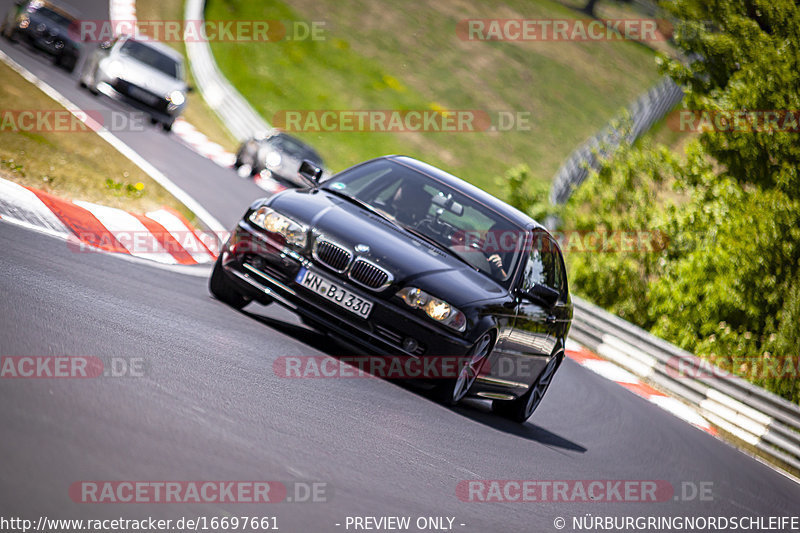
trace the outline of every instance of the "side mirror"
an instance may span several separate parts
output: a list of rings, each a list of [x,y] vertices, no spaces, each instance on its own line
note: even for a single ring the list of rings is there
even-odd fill
[[[299,168],[298,173],[309,181],[315,184],[315,185],[319,183],[322,176],[323,170],[315,165],[315,164],[308,160],[304,160],[301,164]]]
[[[536,284],[529,290],[521,290],[520,293],[522,297],[536,303],[543,303],[548,308],[552,308],[556,303],[560,295],[558,291],[545,285],[540,284]]]
[[[107,40],[105,40],[98,44],[99,48],[106,50],[111,48],[112,44],[111,41]]]

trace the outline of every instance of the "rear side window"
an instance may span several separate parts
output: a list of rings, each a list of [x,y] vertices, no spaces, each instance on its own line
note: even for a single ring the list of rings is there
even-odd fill
[[[546,233],[540,231],[534,232],[529,255],[522,275],[521,287],[525,290],[531,290],[535,284],[542,284],[554,289],[560,293],[562,301],[566,299],[568,289],[565,270],[562,256],[556,242]]]

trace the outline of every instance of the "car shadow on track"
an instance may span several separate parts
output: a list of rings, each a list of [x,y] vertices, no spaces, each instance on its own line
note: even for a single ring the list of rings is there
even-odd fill
[[[530,422],[520,424],[503,418],[492,412],[489,402],[478,399],[468,399],[450,409],[454,413],[492,428],[515,436],[533,441],[552,448],[558,448],[574,452],[583,453],[588,450],[579,444],[545,429]],[[354,347],[319,331],[249,311],[240,311],[246,316],[299,341],[318,351],[336,358]],[[431,393],[429,385],[415,381],[385,379],[387,381],[413,393],[438,403]]]
[[[333,345],[330,337],[321,332],[305,327],[249,311],[243,309],[242,314],[294,339],[305,344],[314,349],[330,356],[335,357],[336,353],[332,349]]]
[[[471,420],[485,425],[497,430],[526,439],[534,441],[549,447],[559,448],[584,454],[588,449],[577,443],[550,431],[529,421],[522,424],[503,418],[492,411],[488,402],[476,399],[468,399],[463,401],[458,405],[452,408],[453,412]]]

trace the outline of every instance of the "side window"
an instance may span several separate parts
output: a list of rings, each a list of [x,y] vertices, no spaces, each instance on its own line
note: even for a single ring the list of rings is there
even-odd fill
[[[534,232],[530,253],[523,271],[521,286],[523,290],[531,290],[535,284],[542,284],[561,292],[562,298],[566,296],[567,287],[563,261],[557,245],[551,237],[541,232]]]

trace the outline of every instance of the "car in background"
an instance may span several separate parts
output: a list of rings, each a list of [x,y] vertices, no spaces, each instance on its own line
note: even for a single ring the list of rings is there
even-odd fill
[[[172,128],[174,121],[183,111],[185,107],[189,88],[185,81],[183,56],[162,43],[151,40],[138,40],[126,35],[122,35],[112,40],[100,43],[97,49],[86,59],[80,78],[80,85],[87,88],[94,94],[102,93],[112,98],[126,101],[149,112],[152,123],[161,123],[164,129],[168,131]]]
[[[315,149],[297,138],[286,133],[277,130],[265,135],[256,135],[241,144],[237,152],[234,167],[241,176],[255,176],[262,172],[268,177],[280,179],[301,187],[307,185],[303,178],[299,177],[297,171],[302,161],[307,160],[312,162],[316,167],[323,168],[324,163],[322,158]]]
[[[38,0],[17,0],[14,7],[9,10],[2,26],[2,34],[11,41],[21,40],[42,51],[52,56],[54,63],[69,72],[73,71],[79,60],[82,45],[74,30],[77,24],[77,17],[65,9],[49,2]]]
[[[562,253],[555,239],[537,222],[502,201],[444,171],[406,156],[386,156],[360,164],[319,182],[322,171],[306,160],[299,171],[310,187],[290,189],[253,203],[233,230],[215,264],[209,283],[210,292],[219,300],[239,310],[252,301],[264,304],[277,302],[299,315],[304,322],[378,355],[431,361],[458,358],[457,369],[437,380],[435,390],[444,402],[453,405],[469,395],[492,400],[495,412],[522,423],[536,410],[562,361],[573,312]]]

